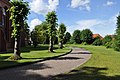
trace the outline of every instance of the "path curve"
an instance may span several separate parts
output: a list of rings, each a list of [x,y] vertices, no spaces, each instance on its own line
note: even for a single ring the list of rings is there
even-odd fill
[[[0,80],[51,80],[49,79],[53,76],[67,72],[68,72],[73,69],[81,65],[90,59],[91,55],[90,52],[80,48],[73,48],[73,51],[71,53],[61,57],[54,59],[48,60],[41,62],[35,63],[33,64],[20,67],[13,68],[2,70],[0,70]]]

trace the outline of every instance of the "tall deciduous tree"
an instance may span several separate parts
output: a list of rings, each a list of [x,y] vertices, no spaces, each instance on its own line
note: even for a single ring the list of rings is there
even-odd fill
[[[75,43],[80,43],[81,42],[80,37],[81,33],[80,30],[75,30],[73,33],[73,37],[72,37]]]
[[[61,23],[58,30],[58,36],[59,48],[63,49],[61,48],[63,48],[63,43],[64,37],[66,30],[66,26],[62,23]]]
[[[35,26],[34,30],[32,31],[31,38],[35,47],[36,47],[38,43],[41,44],[45,44],[47,42],[48,36],[48,29],[47,31],[48,27],[48,26],[46,22],[43,22],[39,25]]]
[[[13,59],[17,59],[21,58],[20,53],[20,48],[21,36],[21,32],[23,28],[24,30],[23,26],[24,28],[24,22],[27,18],[27,16],[29,12],[30,9],[29,8],[28,2],[24,2],[23,0],[13,0],[10,2],[12,6],[9,10],[10,10],[11,16],[10,18],[12,21],[13,30],[12,35],[15,39],[14,52],[14,54]]]
[[[82,31],[81,34],[81,38],[82,42],[85,42],[89,44],[92,43],[93,38],[92,37],[93,34],[90,29],[86,29]]]
[[[70,42],[71,34],[68,32],[66,32],[64,39],[64,44],[66,44],[69,40]]]
[[[117,26],[115,39],[114,49],[118,51],[120,51],[120,13],[117,18]]]
[[[50,12],[49,11],[47,15],[46,16],[46,21],[48,25],[48,29],[49,39],[49,52],[54,52],[53,49],[53,44],[54,46],[53,41],[54,41],[54,37],[56,37],[57,31],[57,29],[56,29],[58,25],[57,22],[58,19],[57,18],[56,12],[54,11]]]

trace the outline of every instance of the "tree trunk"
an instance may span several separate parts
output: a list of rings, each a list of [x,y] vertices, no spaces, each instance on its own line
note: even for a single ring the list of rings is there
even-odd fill
[[[63,47],[62,41],[60,41],[59,44],[59,48],[62,49]]]
[[[50,39],[49,48],[49,52],[54,52],[53,49],[53,37],[51,35],[50,37],[49,41]]]
[[[16,60],[20,58],[21,58],[20,55],[20,38],[15,38],[15,42],[14,49],[14,59]]]
[[[17,33],[17,37],[15,39],[14,50],[14,54],[12,59],[17,60],[23,58],[19,55],[21,54],[20,50],[21,42],[21,30],[20,26]],[[23,25],[23,24],[22,23],[22,25]]]

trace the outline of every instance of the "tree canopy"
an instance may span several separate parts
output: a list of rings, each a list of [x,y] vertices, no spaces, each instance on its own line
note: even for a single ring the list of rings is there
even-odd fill
[[[62,22],[59,26],[58,31],[58,35],[59,47],[62,48],[63,48],[63,44],[64,36],[66,31],[66,27]]]
[[[66,32],[64,39],[64,44],[65,44],[70,41],[71,35],[69,32]]]
[[[118,51],[120,51],[120,13],[117,18],[117,26],[115,39],[114,44],[114,49]]]
[[[85,29],[81,31],[81,38],[82,42],[87,42],[85,43],[91,44],[93,39],[92,35],[93,35],[92,31],[89,29]]]
[[[80,30],[76,30],[73,32],[73,36],[72,37],[76,44],[77,43],[81,43],[81,42],[80,38],[81,34]]]

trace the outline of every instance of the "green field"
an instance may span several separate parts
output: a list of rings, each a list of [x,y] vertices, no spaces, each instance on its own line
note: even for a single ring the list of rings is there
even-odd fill
[[[75,46],[86,49],[87,50],[91,52],[92,54],[92,56],[90,60],[81,66],[67,73],[60,75],[56,76],[56,80],[120,80],[120,52],[117,52],[112,49],[106,49],[106,48],[102,46],[98,46],[84,45],[72,45],[70,46]]]
[[[13,53],[6,53],[0,54],[0,69],[2,69],[8,67],[19,65],[21,65],[22,62],[22,64],[25,63],[29,63],[41,60],[52,57],[58,56],[64,54],[71,51],[70,50],[69,48],[57,49],[59,48],[55,47],[54,48],[55,53],[49,53],[48,50],[48,45],[43,45],[35,48],[33,47],[27,47],[21,48],[21,53],[22,51],[21,55],[22,59],[20,60],[13,61],[8,59],[9,57],[13,55]]]

